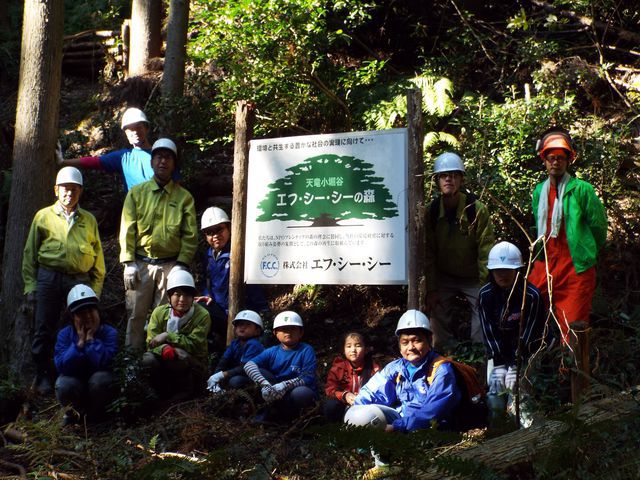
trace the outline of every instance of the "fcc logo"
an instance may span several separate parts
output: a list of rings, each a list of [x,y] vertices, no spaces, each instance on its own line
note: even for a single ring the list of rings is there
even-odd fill
[[[260,263],[260,269],[265,277],[271,278],[277,275],[279,268],[279,262],[277,257],[272,254],[268,254],[263,257]]]

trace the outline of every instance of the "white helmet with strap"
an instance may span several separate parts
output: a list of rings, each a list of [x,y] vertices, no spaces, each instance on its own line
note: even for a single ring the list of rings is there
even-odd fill
[[[56,185],[65,184],[70,184],[68,183],[77,184],[83,187],[83,178],[81,172],[75,167],[67,166],[60,169],[57,174],[56,179]]]
[[[395,333],[397,337],[402,330],[417,329],[423,329],[431,333],[430,322],[427,316],[423,313],[419,311],[414,309],[410,309],[405,312],[399,319]]]
[[[465,169],[464,164],[460,156],[452,152],[446,152],[438,156],[435,160],[433,172],[434,175],[445,172],[457,171],[463,174],[465,173]]]
[[[294,326],[303,327],[303,322],[301,317],[298,313],[291,311],[285,311],[280,313],[274,318],[273,329],[281,327],[290,326]]]
[[[504,241],[495,245],[490,251],[488,257],[488,263],[487,267],[489,270],[498,269],[517,269],[523,267],[523,262],[521,252],[514,244]]]
[[[137,108],[128,108],[124,113],[121,120],[121,129],[125,130],[124,129],[128,126],[140,122],[145,122],[148,126],[149,122],[143,111]]]
[[[191,289],[195,292],[195,284],[192,274],[185,270],[175,270],[168,275],[167,282],[167,294],[173,290],[181,287],[185,287]]]
[[[73,313],[86,306],[95,306],[100,302],[97,295],[92,288],[84,284],[79,284],[72,287],[67,296],[67,306],[70,312]]]
[[[222,209],[218,207],[208,207],[203,213],[201,220],[201,230],[204,230],[210,227],[215,226],[222,223],[230,223],[230,220],[226,212]]]
[[[258,326],[263,330],[263,323],[262,319],[259,314],[254,311],[250,310],[243,310],[238,312],[232,322],[235,325],[236,322],[240,320],[252,322]]]

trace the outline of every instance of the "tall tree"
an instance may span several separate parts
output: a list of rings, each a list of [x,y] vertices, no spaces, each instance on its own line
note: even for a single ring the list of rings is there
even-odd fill
[[[13,371],[22,373],[24,368],[30,364],[30,332],[32,319],[18,306],[22,304],[21,262],[23,249],[31,221],[36,211],[52,200],[55,168],[54,149],[58,132],[58,120],[60,91],[63,29],[63,0],[26,0],[24,6],[21,57],[13,155],[13,173],[8,213],[2,273],[2,314],[0,318],[0,329],[5,340],[2,342],[4,357],[8,359]]]
[[[138,76],[144,74],[148,68],[148,63],[151,58],[160,56],[161,48],[161,18],[162,0],[132,0],[131,24],[130,45],[130,53],[128,71],[129,76]]]
[[[189,0],[171,0],[169,15],[163,81],[163,97],[182,96],[184,84],[185,64],[186,47],[189,13]]]

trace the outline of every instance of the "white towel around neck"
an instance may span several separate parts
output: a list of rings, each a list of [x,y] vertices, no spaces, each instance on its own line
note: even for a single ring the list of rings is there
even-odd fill
[[[174,309],[170,307],[170,315],[167,324],[166,331],[169,333],[178,333],[179,331],[184,325],[194,314],[194,306],[192,305],[189,311],[183,315],[184,316],[179,317],[174,314]]]
[[[563,197],[565,188],[571,177],[569,173],[565,172],[563,176],[557,184],[557,197],[554,203],[552,212],[550,237],[557,238],[562,224],[563,216]],[[550,186],[550,178],[544,182],[540,195],[537,216],[537,227],[539,236],[545,236],[547,232],[547,219],[549,206],[548,203],[548,198]]]

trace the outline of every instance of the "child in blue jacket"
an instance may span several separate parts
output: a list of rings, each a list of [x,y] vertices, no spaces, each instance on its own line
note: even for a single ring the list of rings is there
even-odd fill
[[[79,412],[85,412],[94,417],[102,415],[106,407],[113,399],[117,391],[112,366],[113,360],[118,350],[117,331],[110,325],[102,324],[97,306],[99,301],[94,291],[88,285],[80,284],[71,289],[67,298],[68,309],[72,318],[72,323],[59,331],[55,347],[54,362],[59,375],[55,383],[56,396],[60,404],[66,408],[71,407],[64,414],[63,425],[68,425],[79,421]]]
[[[261,387],[261,393],[263,398],[270,406],[265,413],[264,419],[285,420],[297,416],[302,409],[313,405],[317,399],[316,371],[317,363],[315,353],[311,346],[301,341],[304,331],[302,319],[296,312],[286,311],[277,315],[274,320],[273,331],[280,344],[267,349],[252,360],[246,363],[244,369],[248,376]]]
[[[216,368],[215,373],[208,379],[207,389],[213,393],[222,392],[222,384],[226,383],[231,390],[246,387],[252,383],[245,373],[244,368],[245,364],[264,351],[264,347],[259,340],[263,330],[263,321],[259,314],[251,310],[242,310],[234,317],[233,323],[235,339],[231,343],[224,353]]]

